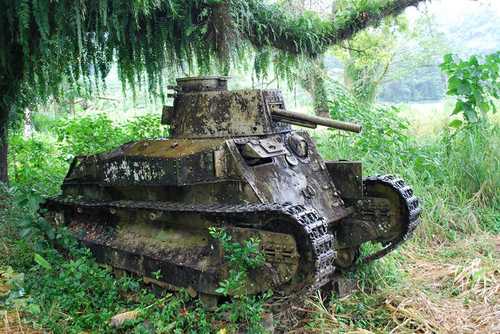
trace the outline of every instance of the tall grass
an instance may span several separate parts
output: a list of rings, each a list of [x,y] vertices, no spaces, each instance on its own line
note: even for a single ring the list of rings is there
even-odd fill
[[[336,98],[331,104],[331,114],[337,118],[355,120],[363,124],[363,132],[359,135],[346,134],[336,130],[328,130],[325,134],[315,135],[319,148],[324,157],[330,159],[355,159],[363,161],[364,175],[387,173],[396,174],[404,178],[414,189],[424,207],[422,218],[424,222],[417,232],[418,237],[427,241],[438,241],[453,240],[461,235],[468,235],[480,231],[484,231],[496,234],[500,233],[500,196],[498,192],[500,188],[500,126],[495,122],[482,122],[456,130],[444,127],[436,133],[419,136],[409,136],[410,124],[400,116],[398,109],[394,107],[368,106],[360,104],[352,99],[341,87],[334,86],[332,95]]]
[[[360,135],[346,134],[336,130],[328,130],[314,135],[323,156],[328,159],[357,159],[363,162],[364,175],[389,173],[401,176],[412,186],[423,205],[422,221],[413,238],[401,248],[381,259],[362,267],[351,275],[356,279],[359,290],[350,296],[343,298],[334,297],[330,303],[318,299],[313,301],[308,329],[312,332],[353,333],[366,332],[459,332],[466,326],[476,326],[478,332],[488,332],[498,314],[497,299],[490,296],[500,287],[497,246],[482,243],[487,236],[500,234],[500,151],[500,128],[497,121],[479,123],[456,130],[444,126],[437,131],[430,131],[416,136],[410,125],[395,107],[366,106],[349,99],[346,92],[333,86],[335,101],[331,105],[331,113],[336,118],[362,122],[364,129]],[[431,258],[438,263],[422,268],[412,268],[417,257]],[[415,281],[415,275],[426,275],[434,275],[424,279],[437,281],[425,286]],[[475,298],[479,294],[486,295],[489,299]],[[454,265],[442,264],[452,261],[460,264]]]
[[[141,291],[132,281],[114,280],[110,273],[97,267],[89,257],[66,263],[64,259],[50,253],[50,240],[64,237],[45,224],[35,213],[40,197],[57,193],[72,156],[108,150],[128,141],[143,138],[162,137],[165,132],[156,116],[141,118],[126,124],[116,125],[105,115],[62,120],[37,119],[38,132],[30,139],[25,139],[17,132],[12,134],[9,160],[11,173],[11,188],[0,191],[0,220],[0,247],[6,250],[0,262],[0,267],[8,265],[27,273],[27,285],[31,292],[38,295],[33,302],[34,317],[51,329],[61,325],[66,331],[107,328],[102,324],[92,324],[103,319],[96,312],[106,312],[106,320],[113,313],[131,305],[143,306],[154,301],[146,291],[138,304],[116,295],[129,291]],[[366,106],[348,98],[346,93],[334,87],[336,99],[331,102],[331,113],[335,118],[360,121],[364,128],[361,135],[353,135],[334,130],[317,131],[313,133],[324,159],[355,159],[363,161],[364,175],[387,173],[398,174],[412,186],[423,204],[422,224],[410,244],[412,248],[426,249],[436,244],[448,243],[480,233],[500,234],[500,199],[497,191],[500,187],[499,165],[500,129],[496,123],[485,123],[456,130],[443,128],[439,132],[424,136],[412,136],[410,124],[401,117],[397,108],[380,106]],[[403,269],[406,259],[405,255],[396,252],[362,268],[354,274],[361,291],[348,299],[333,299],[332,305],[315,308],[315,317],[328,328],[342,330],[357,328],[377,330],[385,326],[394,327],[399,324],[391,320],[391,300],[384,309],[385,299],[372,291],[405,286],[407,276]],[[179,327],[192,325],[204,314],[195,302],[187,298],[174,300],[160,307],[154,307],[156,313],[147,315],[159,321],[169,321]],[[56,261],[61,270],[44,270],[33,262],[34,252]],[[57,291],[66,287],[75,293],[81,302],[86,314],[77,313],[81,305],[74,304],[73,296],[58,295]],[[57,312],[71,311],[71,318],[58,315],[51,317],[39,313],[48,309],[39,303],[46,303]],[[91,291],[94,281],[108,288],[109,294],[102,290]],[[194,311],[179,317],[175,315],[194,305]],[[112,299],[96,300],[95,291]],[[141,321],[133,323],[130,328],[142,325]],[[65,302],[70,306],[67,311],[62,306]],[[75,291],[81,288],[86,292]],[[204,322],[201,327],[208,328]]]

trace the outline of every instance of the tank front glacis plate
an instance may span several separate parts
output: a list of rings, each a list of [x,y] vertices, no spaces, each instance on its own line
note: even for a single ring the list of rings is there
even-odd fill
[[[227,142],[233,156],[239,174],[252,188],[259,200],[264,203],[283,203],[304,204],[315,209],[330,222],[337,221],[347,215],[342,202],[329,175],[325,164],[319,155],[312,140],[306,132],[291,132],[272,136],[239,138]],[[306,152],[296,152],[297,148],[292,148],[294,140],[299,140]],[[260,145],[261,150],[257,149]]]
[[[202,140],[184,139],[166,139],[164,140],[148,140],[136,142],[127,145],[122,151],[124,156],[137,156],[163,158],[181,158],[190,155],[196,154],[205,151],[214,151],[224,144],[224,140],[218,139],[206,139]]]

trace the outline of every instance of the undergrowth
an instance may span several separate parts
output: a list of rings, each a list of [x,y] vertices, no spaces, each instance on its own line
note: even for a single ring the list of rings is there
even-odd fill
[[[138,278],[129,276],[116,276],[107,268],[96,263],[89,250],[80,246],[65,228],[55,229],[36,214],[37,200],[29,203],[17,200],[21,195],[14,196],[5,188],[0,193],[7,205],[0,210],[0,216],[4,222],[0,227],[0,246],[8,250],[0,260],[0,291],[7,293],[0,295],[0,308],[5,307],[23,312],[25,320],[32,322],[32,327],[59,333],[105,332],[134,333],[211,333],[217,330],[235,332],[242,330],[254,333],[266,333],[262,323],[266,300],[271,295],[251,296],[244,289],[248,270],[263,265],[264,258],[259,248],[259,240],[251,239],[242,243],[234,242],[225,230],[216,227],[210,230],[211,236],[220,242],[228,263],[229,274],[217,291],[223,295],[234,295],[233,299],[208,312],[199,300],[183,290],[174,294],[163,291],[158,295],[155,290],[143,284]],[[17,278],[14,286],[11,277]]]
[[[332,85],[330,107],[333,118],[359,122],[363,124],[362,136],[355,136],[332,129],[315,136],[321,153],[327,159],[355,159],[363,161],[363,175],[388,174],[400,175],[412,187],[423,205],[422,221],[413,238],[398,250],[379,260],[364,266],[358,272],[349,274],[357,279],[358,291],[345,298],[334,297],[329,304],[318,298],[311,302],[311,320],[307,329],[313,332],[356,332],[360,329],[372,332],[430,333],[441,332],[461,332],[465,329],[488,332],[495,316],[500,311],[497,306],[500,272],[497,246],[491,246],[491,239],[500,234],[500,197],[497,190],[500,186],[500,158],[497,153],[500,142],[500,126],[487,120],[458,128],[444,127],[437,133],[427,133],[422,136],[408,136],[411,125],[400,116],[397,108],[390,106],[368,106],[357,102],[340,86]],[[428,287],[414,280],[417,275],[424,276],[423,282],[432,281],[433,286]],[[429,268],[412,268],[415,263],[438,263]],[[439,276],[437,286],[435,277],[425,277],[426,273]],[[374,250],[364,246],[363,252],[369,253]],[[449,312],[457,314],[450,317]]]
[[[11,187],[0,189],[0,247],[4,250],[0,259],[0,288],[7,288],[7,298],[0,297],[0,307],[14,308],[23,312],[26,318],[33,322],[33,326],[56,333],[107,332],[122,332],[145,333],[153,332],[178,333],[211,333],[217,328],[234,332],[240,329],[249,329],[252,333],[265,332],[262,326],[262,317],[267,294],[258,297],[250,296],[243,290],[247,270],[262,265],[263,257],[258,248],[259,242],[253,239],[241,244],[233,241],[223,229],[211,229],[212,236],[221,242],[229,264],[230,276],[221,283],[219,290],[223,295],[236,295],[231,302],[224,303],[213,312],[207,312],[199,300],[184,291],[173,294],[163,294],[160,298],[135,277],[115,277],[108,269],[97,264],[87,249],[80,247],[64,228],[55,229],[38,215],[39,204],[45,196],[56,195],[73,156],[107,151],[132,140],[165,137],[166,128],[160,126],[158,116],[148,115],[140,117],[126,124],[116,125],[105,115],[70,119],[52,120],[48,118],[37,119],[38,124],[43,123],[41,128],[51,130],[37,132],[30,138],[26,139],[19,133],[13,133],[10,140]],[[10,286],[2,278],[11,272],[23,273],[23,277],[16,286]],[[121,318],[119,330],[110,326],[110,320],[117,315]]]
[[[496,123],[486,121],[469,125],[458,129],[445,127],[439,133],[416,137],[409,137],[408,132],[410,124],[398,115],[399,110],[392,106],[367,106],[354,101],[342,87],[332,86],[331,114],[335,118],[354,120],[363,124],[363,132],[361,136],[355,136],[335,130],[329,130],[326,135],[316,136],[319,148],[323,156],[328,159],[357,159],[363,162],[364,175],[389,173],[401,176],[412,186],[424,206],[423,215],[423,222],[431,222],[418,229],[418,237],[430,242],[453,240],[461,235],[469,235],[474,232],[485,231],[496,234],[500,233],[500,220],[498,213],[500,206],[500,197],[497,190],[500,186],[498,148],[500,144],[500,126]]]
[[[117,331],[109,326],[110,317],[123,312],[134,315],[125,321],[121,331],[142,333],[154,330],[167,333],[212,332],[216,329],[235,331],[238,327],[260,331],[265,298],[250,297],[241,291],[233,301],[223,305],[214,313],[205,311],[199,301],[186,293],[155,295],[136,279],[128,277],[117,278],[107,269],[97,265],[87,252],[76,245],[64,230],[54,230],[36,214],[41,197],[56,194],[73,156],[105,151],[132,140],[165,136],[166,129],[160,127],[156,116],[147,116],[126,124],[113,124],[106,115],[95,117],[79,117],[69,120],[38,119],[35,124],[43,123],[31,138],[25,140],[19,132],[12,132],[10,157],[11,187],[0,192],[0,230],[0,270],[24,273],[23,283],[14,289],[16,298],[0,300],[4,305],[21,309],[35,326],[58,333],[90,331],[94,332]],[[357,271],[354,275],[358,282],[359,291],[347,299],[334,296],[330,304],[320,300],[313,300],[310,330],[348,331],[357,328],[378,331],[388,331],[401,325],[392,319],[393,307],[409,300],[409,296],[389,296],[388,289],[409,289],[405,268],[408,250],[417,256],[427,256],[427,249],[460,243],[475,235],[496,235],[500,233],[499,165],[500,129],[495,122],[484,122],[456,129],[448,128],[424,137],[409,137],[410,124],[400,117],[397,108],[385,106],[365,106],[353,100],[338,87],[332,87],[331,113],[334,118],[361,122],[364,128],[362,136],[354,136],[331,129],[314,135],[324,159],[357,159],[363,161],[364,175],[391,173],[401,175],[414,189],[424,207],[421,226],[417,229],[414,239],[403,247],[403,255],[398,251]],[[451,279],[443,279],[443,291],[465,296],[472,289],[485,294],[491,292],[494,269],[481,270],[482,266],[472,260],[450,269]],[[236,264],[249,268],[261,262],[258,257],[249,257],[249,264],[242,260],[242,250],[255,254],[256,241],[238,246],[233,244],[222,231],[213,230],[211,234],[225,244],[228,252],[236,251]],[[242,268],[238,267],[221,286],[221,293],[233,292],[240,286]],[[449,247],[439,251],[443,258],[463,258],[463,249],[455,250]],[[56,244],[64,244],[67,253],[63,255],[54,249]]]

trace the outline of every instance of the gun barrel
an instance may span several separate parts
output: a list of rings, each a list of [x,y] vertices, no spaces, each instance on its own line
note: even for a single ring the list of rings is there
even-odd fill
[[[362,127],[360,125],[352,123],[338,121],[326,118],[315,116],[307,115],[302,113],[292,112],[281,110],[272,110],[271,115],[275,120],[293,124],[307,127],[314,128],[318,125],[320,125],[328,127],[357,133],[361,132]]]

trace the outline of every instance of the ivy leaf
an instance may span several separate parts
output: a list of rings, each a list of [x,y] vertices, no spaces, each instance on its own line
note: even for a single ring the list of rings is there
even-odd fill
[[[453,120],[449,123],[449,127],[451,127],[457,129],[461,127],[463,123],[461,120],[457,119],[454,120]]]
[[[465,104],[463,101],[459,100],[458,100],[452,113],[452,115],[458,114],[464,110]]]
[[[34,261],[43,268],[47,270],[51,270],[52,268],[52,267],[49,262],[42,257],[42,256],[37,253],[35,253],[34,257]]]

